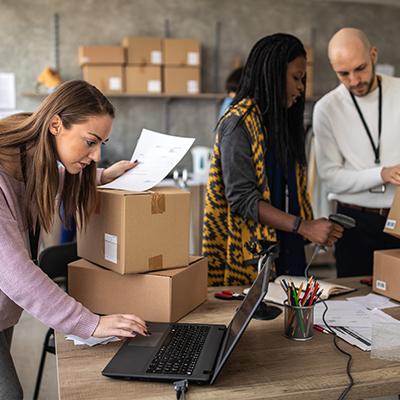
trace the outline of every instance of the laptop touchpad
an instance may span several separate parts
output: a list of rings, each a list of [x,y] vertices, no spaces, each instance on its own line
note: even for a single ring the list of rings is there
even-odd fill
[[[165,332],[152,332],[152,336],[143,336],[138,334],[137,336],[129,340],[128,346],[152,347],[156,346],[159,342],[164,333]]]

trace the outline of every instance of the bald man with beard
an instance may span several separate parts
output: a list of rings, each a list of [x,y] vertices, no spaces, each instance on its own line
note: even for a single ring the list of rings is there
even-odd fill
[[[331,38],[328,48],[328,54],[331,65],[341,84],[323,97],[316,103],[313,113],[313,128],[315,136],[317,169],[327,191],[329,200],[337,202],[337,212],[352,217],[356,220],[356,228],[346,229],[341,239],[335,245],[337,277],[371,275],[373,271],[373,251],[400,247],[400,240],[383,232],[387,216],[393,200],[396,189],[400,182],[400,79],[375,73],[375,65],[378,59],[378,49],[372,46],[363,31],[352,28],[342,28]]]

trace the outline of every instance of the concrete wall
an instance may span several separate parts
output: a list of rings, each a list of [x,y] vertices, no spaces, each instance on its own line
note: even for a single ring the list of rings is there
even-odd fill
[[[12,72],[16,73],[17,97],[17,108],[29,111],[35,110],[43,99],[21,95],[21,91],[33,91],[37,76],[46,66],[55,66],[54,47],[54,13],[59,15],[59,68],[64,80],[83,78],[78,62],[78,45],[119,45],[124,36],[165,36],[184,38],[199,38],[202,43],[203,68],[202,73],[202,92],[224,92],[224,79],[230,71],[232,60],[238,56],[245,60],[251,47],[260,37],[280,31],[296,35],[307,45],[315,45],[315,65],[314,92],[321,95],[337,85],[337,80],[330,67],[326,54],[327,43],[332,34],[342,27],[351,26],[363,29],[379,51],[379,62],[393,64],[400,74],[400,52],[397,51],[400,31],[400,8],[392,5],[355,2],[296,0],[79,0],[0,0],[0,72]],[[165,99],[129,98],[112,97],[118,113],[110,141],[107,145],[106,157],[113,161],[130,157],[143,127],[163,132],[166,103]],[[169,104],[169,134],[196,137],[195,145],[213,146],[216,112],[221,102],[216,100],[174,99]],[[220,46],[217,78],[215,72],[217,23],[220,28]],[[187,155],[180,165],[191,168],[191,156]]]

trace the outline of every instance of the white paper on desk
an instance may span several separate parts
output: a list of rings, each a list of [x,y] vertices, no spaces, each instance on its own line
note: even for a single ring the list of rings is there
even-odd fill
[[[67,335],[65,340],[73,340],[75,345],[84,345],[93,346],[99,344],[106,344],[113,341],[117,341],[122,340],[114,336],[107,337],[103,338],[98,338],[92,337],[92,336],[87,339],[83,339],[75,335]]]
[[[195,139],[193,138],[180,137],[163,134],[143,129],[131,159],[131,161],[139,160],[139,164],[112,182],[108,184],[100,186],[101,188],[118,189],[134,191],[144,191],[153,187],[166,177],[171,170],[175,167],[191,147]]]
[[[364,296],[360,296],[347,298],[347,300],[355,304],[365,307],[369,309],[383,309],[387,308],[398,307],[399,305],[391,301],[388,297],[381,295],[373,293],[369,293],[368,295]]]
[[[366,308],[352,303],[345,300],[341,301],[329,300],[324,302],[328,305],[328,311],[326,312],[325,319],[328,325],[335,326],[346,326],[367,327],[371,327],[371,317]],[[322,321],[322,316],[325,311],[324,303],[320,302],[315,305],[314,322],[317,325],[322,325],[326,324]]]
[[[0,109],[16,109],[16,101],[15,80],[15,73],[0,73]]]

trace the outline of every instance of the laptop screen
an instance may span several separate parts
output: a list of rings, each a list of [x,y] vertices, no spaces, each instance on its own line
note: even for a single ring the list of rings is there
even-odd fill
[[[213,377],[210,384],[212,384],[215,380],[222,367],[234,348],[236,344],[246,328],[258,306],[262,301],[268,290],[269,276],[270,274],[271,258],[269,258],[261,270],[240,306],[236,312],[227,329],[227,331]]]

